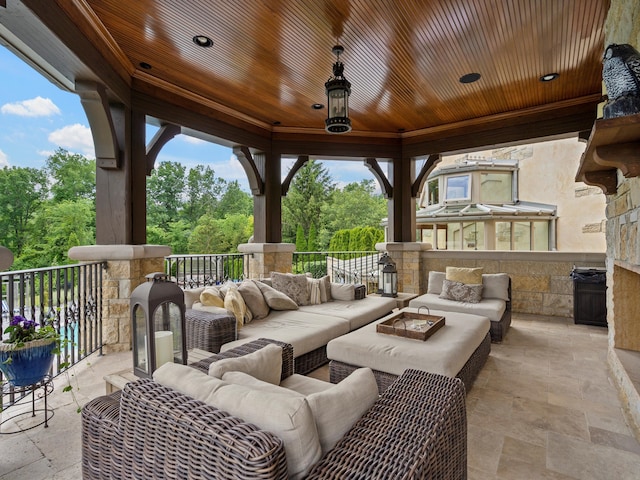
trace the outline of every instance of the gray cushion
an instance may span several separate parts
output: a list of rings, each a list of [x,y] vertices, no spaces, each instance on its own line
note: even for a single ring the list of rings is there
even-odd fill
[[[263,295],[264,298],[269,307],[274,310],[297,310],[298,306],[294,300],[293,300],[285,294],[266,284],[258,281],[256,285],[257,285]]]
[[[238,289],[245,303],[252,314],[252,320],[263,318],[269,314],[270,308],[257,284],[252,280],[245,280],[239,285]]]
[[[282,368],[282,347],[274,344],[269,344],[254,352],[242,356],[222,359],[210,364],[208,372],[211,376],[218,378],[223,378],[224,374],[231,371],[239,371],[247,374],[262,381],[277,385],[280,383]]]
[[[466,284],[459,282],[444,279],[443,286],[440,298],[448,300],[471,303],[479,303],[482,298],[482,294],[483,284]]]
[[[482,294],[483,298],[492,298],[507,301],[509,300],[509,276],[505,273],[499,273],[497,274],[484,274],[482,275],[484,289]]]
[[[445,272],[430,271],[429,274],[428,280],[427,293],[439,295],[442,291],[442,286],[446,276]]]
[[[287,273],[271,272],[271,279],[273,288],[285,294],[293,300],[300,306],[310,304],[310,296],[308,282],[308,277],[305,275],[296,275]]]

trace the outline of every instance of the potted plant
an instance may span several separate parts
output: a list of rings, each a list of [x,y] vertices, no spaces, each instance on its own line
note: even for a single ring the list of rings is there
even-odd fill
[[[51,368],[55,354],[59,352],[60,334],[49,324],[45,324],[39,327],[36,321],[28,320],[18,315],[13,317],[9,325],[4,332],[9,337],[2,340],[0,344],[0,369],[10,383],[16,387],[23,387],[35,384],[43,380]]]

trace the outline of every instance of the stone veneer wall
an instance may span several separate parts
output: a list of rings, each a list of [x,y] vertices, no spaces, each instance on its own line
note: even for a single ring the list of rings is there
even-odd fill
[[[631,425],[640,441],[640,358],[640,298],[637,293],[640,286],[640,221],[640,178],[625,179],[618,171],[618,189],[616,194],[607,196],[607,207],[606,211],[607,223],[606,233],[607,245],[607,281],[610,286],[607,292],[607,306],[609,329],[609,338],[608,361]],[[605,42],[603,52],[607,45],[628,43],[640,50],[640,2],[636,0],[612,0],[605,26]]]
[[[273,243],[248,243],[238,245],[238,251],[245,254],[245,270],[244,274],[245,278],[253,278],[257,279],[268,278],[272,271],[279,272],[288,273],[292,272],[293,256],[295,249],[295,244],[281,243],[277,244]]]
[[[422,266],[420,270],[422,288],[420,293],[426,292],[429,271],[445,271],[447,266],[470,267],[483,267],[485,273],[508,273],[512,281],[512,311],[518,313],[559,316],[573,318],[573,281],[570,276],[573,266],[604,269],[605,265],[605,253],[538,252],[480,251],[474,252],[456,251],[428,250],[421,253]]]
[[[165,246],[139,245],[97,245],[93,246],[74,247],[69,252],[69,258],[83,262],[106,261],[107,265],[103,272],[102,285],[102,329],[103,353],[126,351],[131,349],[131,325],[130,302],[131,292],[140,284],[146,281],[145,275],[156,272],[164,272],[164,257],[171,254],[170,248]]]

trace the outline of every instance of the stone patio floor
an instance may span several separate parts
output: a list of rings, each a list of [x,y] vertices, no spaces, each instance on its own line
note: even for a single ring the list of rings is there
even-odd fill
[[[467,397],[468,417],[468,471],[470,480],[513,479],[640,479],[640,446],[626,422],[617,393],[610,380],[606,359],[607,337],[606,329],[573,324],[572,319],[515,314],[512,326],[503,344],[492,344],[492,351],[487,363]],[[0,479],[81,479],[81,418],[70,394],[61,391],[67,380],[63,377],[56,381],[55,391],[49,397],[49,406],[55,410],[47,428],[40,426],[26,432],[0,436]],[[131,368],[131,352],[101,356],[93,355],[75,369],[73,382],[78,381],[77,397],[80,404],[105,393],[104,375]],[[14,405],[2,413],[2,420],[14,415],[23,407]],[[317,378],[328,379],[328,367],[313,372]],[[2,432],[11,431],[17,426],[11,420],[2,426]],[[20,426],[27,426],[34,420],[28,415],[20,419]]]

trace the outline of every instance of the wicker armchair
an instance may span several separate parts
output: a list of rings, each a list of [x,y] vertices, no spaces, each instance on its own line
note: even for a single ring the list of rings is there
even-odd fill
[[[276,436],[217,409],[147,379],[127,384],[123,391],[95,399],[85,406],[82,413],[83,431],[82,467],[84,480],[189,478],[212,479],[287,479],[287,467],[283,444]],[[401,375],[349,432],[316,464],[308,475],[309,479],[348,478],[375,479],[466,479],[466,418],[464,386],[460,380],[410,369]],[[282,369],[292,368],[292,363],[285,361]],[[196,368],[205,368],[206,361]]]

